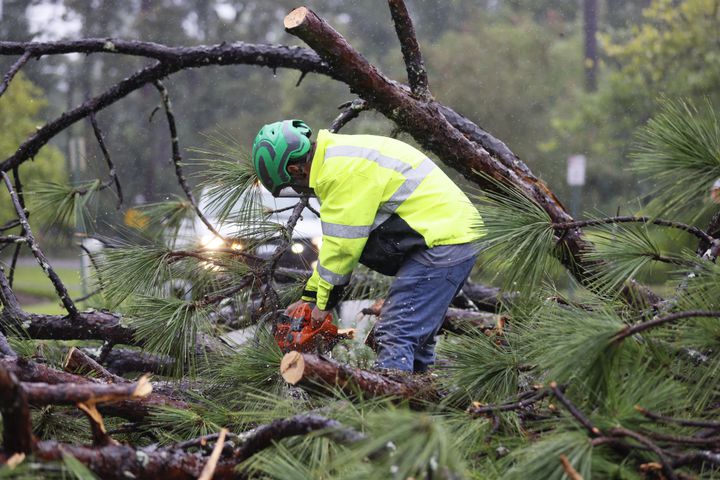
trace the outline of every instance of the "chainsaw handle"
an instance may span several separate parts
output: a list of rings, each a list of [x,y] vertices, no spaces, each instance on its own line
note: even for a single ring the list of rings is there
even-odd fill
[[[327,322],[332,323],[333,316],[331,311],[319,310],[316,305],[311,312],[311,325],[313,329],[319,329],[323,324]]]

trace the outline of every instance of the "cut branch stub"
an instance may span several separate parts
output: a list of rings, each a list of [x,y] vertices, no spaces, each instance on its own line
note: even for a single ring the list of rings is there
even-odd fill
[[[68,372],[83,375],[91,372],[101,378],[112,383],[125,383],[127,380],[110,372],[97,362],[82,351],[72,346],[67,355],[63,364],[63,369]]]
[[[99,446],[118,445],[119,443],[110,437],[106,429],[102,416],[94,403],[81,403],[77,403],[77,407],[83,412],[84,412],[90,423],[93,442],[93,446]]]
[[[284,379],[290,384],[308,387],[318,386],[331,387],[338,387],[351,394],[361,391],[372,396],[388,396],[417,401],[433,401],[438,399],[438,393],[433,384],[411,376],[391,378],[381,374],[349,366],[321,356],[294,351],[286,354],[281,361],[280,371]]]
[[[30,402],[35,405],[66,404],[70,405],[80,403],[89,404],[110,403],[128,399],[138,399],[146,397],[153,391],[147,376],[143,376],[136,383],[114,384],[84,383],[77,384],[73,383],[52,384],[42,383],[22,383],[22,387],[25,391]]]

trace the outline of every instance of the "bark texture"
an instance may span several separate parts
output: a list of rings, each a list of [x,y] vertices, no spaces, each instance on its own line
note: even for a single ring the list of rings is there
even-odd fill
[[[53,385],[64,384],[84,384],[103,385],[99,381],[53,369],[44,365],[21,358],[5,358],[0,360],[0,368],[4,368],[13,373],[20,381],[32,383],[44,383]],[[134,421],[143,421],[151,412],[152,408],[164,406],[182,409],[186,409],[190,406],[185,402],[168,396],[155,393],[151,393],[141,399],[134,399],[122,400],[116,403],[101,406],[100,411],[108,415],[112,415]]]
[[[99,404],[116,402],[127,399],[140,399],[148,396],[152,391],[152,387],[146,377],[142,377],[138,382],[122,384],[78,383],[49,384],[37,382],[24,382],[20,385],[26,393],[28,401],[32,404],[38,406],[55,404],[60,405],[73,405],[79,403]]]
[[[338,387],[351,394],[361,391],[371,396],[388,396],[417,401],[432,401],[437,400],[439,396],[437,391],[432,384],[425,379],[413,376],[387,376],[377,373],[349,366],[321,356],[293,351],[286,354],[283,358],[281,364],[281,373],[284,379],[290,384],[308,387]]]
[[[174,480],[197,479],[201,474],[209,459],[200,453],[189,453],[183,449],[181,445],[166,447],[151,446],[137,450],[127,445],[110,445],[99,448],[90,448],[63,444],[53,441],[38,442],[34,452],[36,456],[47,461],[61,461],[63,451],[71,454],[102,479],[169,479]],[[279,419],[239,435],[233,435],[233,443],[226,443],[221,450],[214,469],[213,479],[227,479],[246,478],[243,474],[236,471],[237,464],[284,438],[322,431],[335,441],[348,444],[363,440],[364,436],[358,432],[343,426],[340,422],[317,415],[306,414],[284,419]],[[196,442],[183,442],[187,445],[196,445]]]

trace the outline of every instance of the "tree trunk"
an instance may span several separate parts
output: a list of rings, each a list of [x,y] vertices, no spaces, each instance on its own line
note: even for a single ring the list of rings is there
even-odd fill
[[[437,390],[428,378],[413,377],[409,375],[405,377],[395,376],[394,378],[342,364],[335,361],[321,356],[293,351],[288,353],[283,357],[280,368],[282,376],[288,383],[311,388],[315,386],[338,387],[351,394],[355,393],[359,390],[371,396],[388,396],[417,401],[436,401],[439,397]]]
[[[597,0],[584,0],[584,59],[585,87],[588,92],[592,92],[597,90],[597,67],[598,63],[597,36],[598,25],[597,4]]]

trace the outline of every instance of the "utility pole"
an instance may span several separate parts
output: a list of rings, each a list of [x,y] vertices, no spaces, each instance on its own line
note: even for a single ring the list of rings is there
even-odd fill
[[[587,92],[594,92],[597,88],[597,67],[598,61],[597,38],[598,25],[597,20],[597,0],[584,0],[584,59],[585,87]]]

